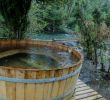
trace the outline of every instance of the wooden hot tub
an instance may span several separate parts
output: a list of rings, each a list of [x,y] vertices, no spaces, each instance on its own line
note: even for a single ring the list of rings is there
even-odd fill
[[[0,40],[0,51],[11,48],[24,48],[30,46],[36,47],[39,46],[44,47],[48,47],[53,49],[57,49],[63,51],[69,52],[76,60],[77,58],[77,62],[68,66],[64,66],[63,68],[50,70],[45,70],[26,68],[18,68],[20,67],[14,68],[13,66],[11,67],[0,66],[0,98],[4,100],[69,100],[73,94],[75,89],[75,87],[80,71],[82,63],[82,57],[80,53],[69,47],[64,45],[52,42],[41,41],[27,40]]]

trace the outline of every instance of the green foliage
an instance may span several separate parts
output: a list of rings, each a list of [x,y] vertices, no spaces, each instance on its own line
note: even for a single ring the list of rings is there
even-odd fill
[[[70,28],[73,24],[73,20],[74,20],[72,15],[73,13],[74,4],[74,0],[60,0],[56,2],[56,0],[54,1],[49,1],[49,3],[45,2],[37,1],[37,2],[36,4],[34,0],[33,2],[29,13],[29,16],[31,23],[29,30],[27,30],[33,33],[34,31],[34,33],[37,32],[41,32],[41,31],[45,33],[59,32],[60,30],[60,32],[64,30],[64,28],[69,26]],[[33,26],[35,28],[30,27]]]
[[[0,15],[0,38],[6,37],[10,37],[12,35],[8,28],[5,27],[5,25],[3,17]]]
[[[28,15],[29,17],[30,22],[29,26],[27,30],[27,33],[40,33],[43,29],[44,28],[46,27],[48,23],[47,22],[43,20],[43,16],[47,15],[46,14],[46,12],[42,9],[41,11],[41,5],[35,2],[32,2],[31,8]]]
[[[110,14],[109,12],[106,16],[105,22],[109,28],[110,26]]]
[[[103,12],[100,7],[98,9],[97,7],[90,10],[88,10],[89,16],[92,16],[88,19],[87,15],[86,17],[87,10],[86,10],[87,8],[86,7],[88,6],[88,2],[85,2],[81,3],[80,1],[76,1],[74,16],[76,20],[76,22],[75,20],[76,24],[80,27],[79,28],[81,35],[81,42],[87,54],[87,57],[92,60],[93,60],[93,61],[96,65],[97,67],[98,61],[98,51],[101,49],[105,50],[105,45],[104,43],[108,35],[109,31],[106,30],[109,30],[105,22],[106,18],[105,19],[102,15],[103,13],[101,12]],[[91,3],[89,2],[90,4],[94,1],[91,1]]]
[[[23,34],[25,31],[27,27],[28,23],[28,21],[27,14],[30,8],[31,0],[7,0],[3,1],[5,0],[0,0],[0,11],[2,16],[3,16],[5,23],[5,24],[10,31],[13,32],[13,36],[11,37],[15,38],[19,38],[17,39],[23,38]]]
[[[63,23],[63,21],[66,17],[67,16],[64,10],[63,11],[63,7],[60,7],[60,3],[59,5],[57,5],[53,3],[50,5],[47,4],[46,6],[41,5],[45,8],[46,16],[43,16],[43,20],[47,23],[49,24],[45,27],[44,31],[48,33],[49,32],[56,32],[60,31],[60,27]]]
[[[98,24],[99,26],[101,22],[101,13],[100,12],[96,7],[92,13],[93,18],[94,22]]]

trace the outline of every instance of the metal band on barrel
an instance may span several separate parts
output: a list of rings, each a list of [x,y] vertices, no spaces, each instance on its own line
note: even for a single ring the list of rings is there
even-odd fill
[[[12,78],[1,76],[0,77],[1,82],[2,81],[6,81],[16,83],[48,83],[57,81],[61,80],[65,80],[68,79],[68,78],[73,76],[81,72],[80,71],[81,68],[78,69],[74,72],[72,72],[66,75],[60,77],[56,77],[44,79],[24,79],[16,78]]]

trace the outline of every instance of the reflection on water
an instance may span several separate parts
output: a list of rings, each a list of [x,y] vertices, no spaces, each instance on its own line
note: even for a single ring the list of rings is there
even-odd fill
[[[51,69],[60,68],[64,66],[66,66],[73,63],[74,62],[72,57],[71,54],[70,54],[66,52],[56,50],[52,49],[50,49],[47,47],[29,47],[31,48],[26,48],[22,49],[24,48],[18,49],[9,49],[11,50],[1,52],[0,57],[1,55],[0,62],[0,66],[8,66],[6,67],[10,66],[17,67],[30,68],[45,69]]]
[[[21,67],[25,67],[23,68],[28,67],[37,68],[42,69],[49,68],[53,68],[57,67],[58,64],[57,61],[56,61],[53,59],[44,55],[39,55],[31,54],[31,55],[24,53],[19,53],[17,54],[3,58],[0,60],[0,65],[8,66]]]

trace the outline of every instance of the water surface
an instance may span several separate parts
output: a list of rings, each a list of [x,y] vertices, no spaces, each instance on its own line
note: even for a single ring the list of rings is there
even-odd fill
[[[66,68],[69,64],[73,64],[75,61],[71,55],[72,54],[67,52],[51,49],[47,47],[28,47],[26,48],[13,49],[2,51],[0,54],[0,66],[4,66],[8,67],[11,66],[15,67],[30,68],[45,69],[52,69],[63,68],[65,66]]]

